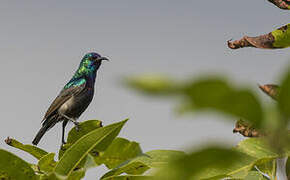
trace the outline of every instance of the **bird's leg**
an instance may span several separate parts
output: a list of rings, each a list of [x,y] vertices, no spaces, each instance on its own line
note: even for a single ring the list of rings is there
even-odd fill
[[[64,136],[65,136],[65,128],[68,122],[67,120],[64,120],[62,126],[62,145],[66,144]]]
[[[76,130],[77,131],[81,130],[80,129],[79,126],[79,122],[76,121],[78,120],[71,118],[69,120],[74,123]]]
[[[61,115],[70,121],[73,122],[75,126],[77,131],[79,131],[80,130],[79,126],[79,122],[77,122],[77,120],[73,118],[71,118],[63,114]]]

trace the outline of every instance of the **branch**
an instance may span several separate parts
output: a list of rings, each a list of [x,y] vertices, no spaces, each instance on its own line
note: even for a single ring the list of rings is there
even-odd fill
[[[8,145],[21,150],[26,152],[30,154],[36,158],[39,159],[46,155],[47,154],[48,154],[47,152],[35,146],[34,146],[27,144],[25,145],[21,143],[16,140],[9,137],[8,136],[6,140],[5,138],[5,143]]]
[[[240,120],[236,122],[235,127],[233,130],[233,133],[239,133],[245,137],[258,137],[263,136],[266,134],[264,133],[260,131],[259,131],[253,127],[253,126],[246,122],[242,120]]]
[[[280,90],[279,86],[274,84],[268,84],[264,85],[259,85],[259,88],[266,94],[272,98],[272,99],[277,100]]]
[[[232,42],[231,40],[227,41],[228,45],[229,48],[233,49],[237,49],[245,47],[254,47],[259,48],[270,49],[274,47],[272,45],[274,41],[274,38],[271,33],[268,34],[255,37],[251,37],[245,36],[241,39],[240,40],[236,40]]]
[[[277,7],[281,9],[288,10],[290,9],[290,0],[267,0],[270,2],[277,6]]]
[[[262,35],[254,37],[245,36],[241,39],[240,40],[230,41],[232,40],[227,41],[228,47],[232,49],[236,49],[246,47],[253,47],[265,49],[273,49],[286,48],[290,46],[290,23],[286,25],[281,27],[267,34]]]

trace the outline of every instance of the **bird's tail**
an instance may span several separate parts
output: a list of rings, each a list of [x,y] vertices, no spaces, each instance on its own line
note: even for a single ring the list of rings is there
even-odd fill
[[[44,122],[41,128],[38,132],[33,141],[32,140],[32,144],[37,145],[43,136],[49,129],[55,125],[55,122],[51,121],[49,121],[53,123],[45,122]]]

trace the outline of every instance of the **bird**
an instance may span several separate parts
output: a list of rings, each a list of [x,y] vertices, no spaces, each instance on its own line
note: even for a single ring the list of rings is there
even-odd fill
[[[79,123],[77,120],[81,115],[87,108],[91,102],[93,98],[94,94],[94,89],[97,72],[101,65],[103,60],[109,61],[108,59],[94,52],[91,52],[84,55],[82,59],[78,68],[70,80],[63,88],[47,110],[42,121],[42,126],[32,142],[33,145],[37,145],[45,133],[50,129],[57,123],[62,121],[62,145],[66,143],[64,138],[65,134],[65,127],[69,121],[73,122],[77,130],[79,130]]]

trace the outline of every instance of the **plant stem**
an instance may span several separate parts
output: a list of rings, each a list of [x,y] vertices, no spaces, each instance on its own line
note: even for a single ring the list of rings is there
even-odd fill
[[[277,169],[276,174],[277,180],[287,180],[286,165],[286,164],[288,157],[280,157],[282,158],[278,158],[276,159],[277,165]]]

